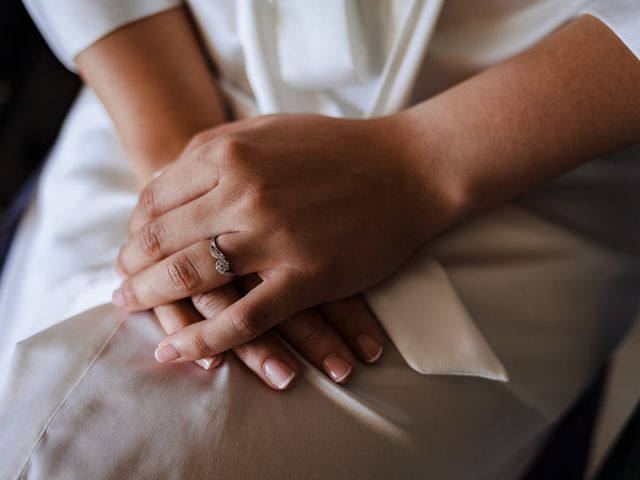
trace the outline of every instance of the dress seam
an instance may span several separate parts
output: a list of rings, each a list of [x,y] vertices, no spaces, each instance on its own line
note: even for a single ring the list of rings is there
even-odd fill
[[[110,343],[116,333],[122,325],[125,319],[124,315],[119,321],[103,344],[92,358],[84,372],[80,376],[76,382],[60,403],[51,414],[40,431],[36,439],[16,477],[16,480],[24,478],[25,471],[36,449],[41,443],[48,428],[59,412],[66,403],[72,394],[76,391],[79,386],[103,352]]]

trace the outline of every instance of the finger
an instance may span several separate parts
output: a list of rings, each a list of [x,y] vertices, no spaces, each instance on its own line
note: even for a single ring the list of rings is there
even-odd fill
[[[355,359],[347,346],[337,333],[325,322],[317,310],[308,309],[284,321],[276,327],[277,331],[303,356],[319,369],[325,371],[332,380],[338,383],[345,383],[350,377],[353,372],[356,363]]]
[[[326,322],[338,332],[353,352],[362,360],[368,363],[372,363],[378,360],[383,353],[384,335],[378,322],[361,295],[357,295],[343,300],[332,302],[322,305],[321,310]]]
[[[202,316],[197,311],[193,305],[189,300],[184,300],[167,305],[160,306],[153,309],[164,331],[168,334],[172,333],[186,326],[196,322],[202,320]],[[220,365],[224,358],[224,354],[220,354],[214,357],[207,357],[194,362],[207,371]]]
[[[145,224],[172,209],[196,199],[214,188],[218,181],[218,170],[216,160],[215,149],[209,147],[205,144],[187,156],[178,159],[162,171],[160,175],[146,185],[143,189],[129,219],[128,228],[130,236],[136,233]]]
[[[268,385],[277,390],[284,390],[290,387],[299,370],[298,363],[293,355],[282,342],[269,332],[239,346],[233,349],[234,352],[242,362]]]
[[[216,189],[185,205],[178,207],[147,223],[136,233],[129,240],[121,250],[118,259],[118,269],[128,275],[136,273],[144,268],[202,240],[207,240],[222,233],[232,233],[231,227],[237,228],[237,219],[233,205],[227,207],[226,194],[221,190]],[[215,206],[215,215],[212,209]]]
[[[295,280],[293,275],[287,275],[279,272],[267,278],[249,293],[214,317],[187,327],[162,340],[159,345],[171,344],[177,351],[179,356],[175,361],[187,361],[217,354],[245,343],[259,336],[284,319],[303,309],[307,300],[306,293]]]
[[[263,281],[258,274],[252,273],[252,274],[241,276],[237,278],[234,282],[238,288],[241,293],[245,294],[259,285]]]
[[[269,332],[256,339],[234,348],[234,352],[242,362],[269,386],[275,389],[281,390],[288,388],[291,384],[298,371],[298,362],[288,349],[276,338]],[[228,284],[213,291],[193,297],[192,300],[199,313],[207,317],[213,317],[238,300],[240,296],[233,284]]]
[[[231,153],[228,143],[214,141],[232,132],[247,127],[252,123],[246,122],[234,122],[197,134],[186,147],[179,159],[160,172],[158,176],[143,189],[136,205],[129,220],[129,234],[133,235],[145,224],[170,210],[194,200],[217,186],[219,175],[219,160],[225,160]]]
[[[231,282],[219,288],[203,293],[192,296],[191,301],[198,313],[205,318],[211,318],[230,306],[242,297],[239,293],[233,282]]]
[[[209,252],[209,241],[197,243],[126,279],[119,288],[113,293],[112,298],[114,305],[133,311],[142,310],[169,303],[217,288],[229,282],[231,277],[219,274],[215,268],[216,261]]]
[[[220,162],[234,154],[234,146],[233,142],[216,141],[234,132],[253,127],[269,120],[267,115],[226,124],[197,134],[186,147],[179,159],[164,170],[152,181],[143,190],[129,220],[129,231],[130,235],[135,233],[144,225],[153,219],[170,210],[195,199],[217,186],[220,173]]]
[[[203,318],[193,306],[188,298],[169,304],[156,307],[154,311],[162,328],[167,334],[171,334],[191,324],[202,320]]]

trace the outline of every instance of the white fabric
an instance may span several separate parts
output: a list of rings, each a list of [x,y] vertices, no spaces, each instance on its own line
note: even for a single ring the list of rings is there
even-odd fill
[[[364,116],[391,113],[400,109],[407,101],[441,5],[441,0],[399,2],[394,7],[394,21],[385,25],[379,17],[368,26],[354,3],[341,0],[313,3],[312,11],[281,0],[272,3],[261,1],[243,0],[226,7],[236,14],[237,33],[246,63],[246,72],[258,113],[317,109],[321,112],[341,116]],[[381,322],[409,364],[422,373],[476,375],[490,379],[504,381],[508,378],[505,369],[486,343],[459,301],[444,272],[434,261],[430,261],[432,267],[424,270],[413,282],[395,282],[393,297],[386,294],[386,304],[396,305],[410,297],[418,301],[423,297],[414,295],[416,291],[431,291],[439,296],[440,302],[421,303],[411,308],[406,320],[391,315],[392,320],[381,317]],[[237,48],[227,51],[215,47],[228,44],[218,40],[221,34],[209,20],[220,14],[220,6],[207,1],[194,1],[189,4],[211,40],[210,48],[228,83],[238,82],[227,69],[230,53],[237,53]],[[380,23],[386,26],[386,34],[389,39],[383,47],[366,49],[365,31]],[[348,88],[363,100],[359,108],[336,101],[333,88]],[[365,79],[365,71],[357,59],[363,51],[379,57],[377,70],[371,66],[371,77]],[[319,52],[309,52],[303,61],[305,45],[298,45],[304,36]],[[382,2],[379,14],[386,14],[388,6]],[[227,43],[234,32],[224,31]],[[420,321],[426,317],[431,318],[426,326]],[[227,89],[229,96],[234,97],[234,91]],[[438,339],[437,345],[432,345],[432,339]]]
[[[467,375],[502,381],[507,381],[507,374],[503,366],[485,341],[451,284],[443,267],[426,252],[421,252],[398,274],[388,279],[381,285],[367,292],[366,299],[382,325],[409,365],[415,370],[424,374]]]
[[[257,113],[280,111],[314,111],[343,116],[364,116],[395,112],[407,102],[442,5],[440,0],[425,1],[368,2],[369,10],[341,0],[309,4],[306,12],[285,1],[243,0],[237,2],[192,0],[188,4],[200,28],[208,48],[222,74],[224,88],[234,105],[245,105],[236,114]],[[386,304],[370,294],[372,304],[395,306],[397,297],[407,308],[404,320],[394,319],[392,324],[381,315],[382,322],[407,362],[422,373],[465,374],[505,380],[506,372],[477,329],[438,263],[427,256],[415,265],[431,265],[418,275],[407,275],[386,291]],[[441,61],[444,57],[476,70],[488,62],[494,62],[517,52],[504,48],[524,48],[576,14],[584,1],[564,2],[562,10],[552,1],[520,0],[507,8],[500,2],[488,2],[471,10],[466,0],[448,0],[427,59],[437,57],[429,74],[420,73],[420,86],[429,85],[429,79],[446,78],[448,66]],[[175,6],[176,2],[86,2],[75,10],[73,1],[61,2],[63,6],[52,10],[50,3],[27,2],[52,43],[73,55],[98,37],[130,21]],[[327,52],[317,60],[322,69],[300,68],[301,52],[289,43],[308,35],[311,44],[324,46]],[[356,59],[365,42],[369,43],[367,75]],[[436,292],[440,302],[427,302],[416,291]],[[500,26],[499,35],[488,35],[490,25]],[[330,58],[336,58],[335,70],[327,73]],[[460,62],[460,50],[468,52],[464,62]],[[83,29],[67,28],[72,24],[81,24]],[[91,289],[82,289],[90,297]]]
[[[122,221],[134,206],[137,183],[126,160],[110,121],[97,103],[84,101],[84,108],[72,110],[61,132],[59,140],[50,155],[51,161],[46,163],[36,196],[25,216],[14,241],[4,269],[0,291],[0,314],[4,315],[2,325],[7,331],[7,342],[0,351],[0,361],[9,363],[16,343],[52,326],[69,317],[98,305],[110,302],[111,293],[120,281],[112,268],[119,246],[126,234],[126,225]],[[7,378],[8,371],[0,374],[0,391]],[[100,192],[111,192],[107,199]]]
[[[366,296],[393,341],[382,368],[368,370],[361,383],[344,389],[322,383],[322,402],[315,397],[318,378],[301,381],[301,413],[284,428],[289,442],[302,446],[300,434],[333,427],[346,436],[334,445],[350,452],[359,448],[345,427],[355,428],[372,411],[395,427],[380,443],[405,451],[394,439],[410,437],[411,448],[429,447],[434,455],[423,454],[416,477],[430,474],[440,478],[512,478],[532,456],[544,434],[590,381],[637,311],[639,226],[638,152],[632,151],[586,165],[518,201],[473,218],[425,247],[406,267]],[[489,65],[522,51],[579,13],[586,1],[527,0],[472,2],[468,0],[357,1],[357,10],[339,2],[309,2],[305,20],[277,22],[287,2],[260,0],[190,0],[188,4],[208,52],[219,69],[223,89],[237,117],[274,112],[311,112],[358,118],[389,113],[434,94]],[[74,415],[51,390],[74,393],[72,404],[92,412],[91,391],[71,388],[98,368],[97,381],[85,383],[102,393],[126,365],[125,405],[136,403],[138,370],[157,379],[151,357],[135,357],[135,348],[147,348],[158,335],[146,316],[138,336],[120,335],[116,346],[134,363],[122,363],[101,349],[111,334],[119,335],[111,307],[87,311],[109,302],[109,294],[118,282],[111,267],[126,234],[126,219],[136,199],[137,185],[107,114],[91,93],[84,91],[69,117],[39,183],[38,193],[14,243],[0,289],[0,317],[8,333],[0,339],[0,359],[6,366],[18,341],[20,357],[34,360],[16,363],[0,377],[2,383],[15,376],[5,404],[17,418],[29,419],[23,379],[40,378],[45,406],[55,417],[33,417],[34,429],[21,432],[19,420],[6,430],[23,441],[6,454],[19,471],[30,456],[23,448],[37,447],[32,473],[38,471],[38,462],[52,461],[46,450],[60,444],[44,441],[33,432],[47,432],[53,439],[55,427],[65,429],[64,413]],[[27,2],[51,43],[67,61],[102,35],[144,15],[134,2],[86,0],[76,9],[72,0]],[[328,57],[343,58],[334,72],[297,68],[299,52],[288,50],[285,39],[301,37],[295,26],[310,24],[339,29],[335,44],[327,41]],[[239,416],[248,424],[263,426],[264,408],[283,408],[267,402],[264,390],[249,387],[249,374],[233,365],[215,398],[224,401],[228,392],[251,391],[253,410],[225,410],[231,424]],[[350,414],[304,424],[305,406],[329,414],[327,401]],[[289,468],[301,472],[315,464],[283,459],[271,476],[283,476]],[[110,446],[132,445],[133,427],[107,439]],[[407,470],[401,454],[378,474]],[[150,13],[173,7],[175,3],[144,1]],[[461,463],[440,458],[456,450],[474,460]],[[66,342],[86,342],[83,354],[66,353]],[[181,415],[208,425],[199,406]],[[444,377],[417,375],[399,362],[398,351],[412,368],[424,373],[448,374]],[[179,383],[157,381],[162,394],[184,387]],[[360,33],[367,49],[364,67],[357,55]],[[483,419],[509,419],[493,430]],[[451,376],[460,375],[504,380],[508,371],[509,383]],[[306,28],[325,39],[323,28]],[[490,453],[472,457],[487,445]],[[51,340],[51,365],[45,362]],[[339,9],[345,15],[330,21]],[[184,397],[201,394],[184,390]],[[366,428],[358,438],[368,438]],[[71,329],[74,336],[60,334]]]
[[[71,112],[38,186],[38,196],[21,228],[2,279],[0,318],[17,326],[20,341],[5,373],[10,382],[0,401],[0,478],[55,479],[94,477],[186,478],[371,478],[514,479],[527,467],[551,427],[598,370],[638,308],[638,216],[624,217],[625,208],[639,204],[634,180],[640,170],[638,151],[588,165],[520,202],[500,207],[465,223],[431,244],[405,269],[367,295],[375,311],[391,330],[406,320],[417,333],[409,344],[426,361],[426,368],[438,368],[436,359],[462,357],[467,347],[468,324],[454,338],[439,338],[442,314],[455,321],[470,317],[510,372],[510,382],[492,382],[468,376],[420,375],[408,368],[391,342],[376,367],[361,367],[347,388],[336,385],[304,361],[303,373],[292,393],[283,396],[271,391],[230,357],[219,371],[205,372],[192,365],[159,365],[151,352],[162,334],[148,313],[127,318],[108,304],[109,292],[118,284],[111,267],[125,236],[127,216],[136,199],[137,185],[106,113],[94,96],[85,89]],[[447,282],[422,289],[432,274],[437,279],[445,272]],[[622,249],[615,238],[621,234],[636,250]],[[587,233],[600,226],[609,236]],[[11,333],[1,351],[17,338]]]
[[[268,2],[247,0],[215,3],[201,0],[193,0],[187,3],[197,19],[212,56],[222,72],[224,89],[239,116],[260,113],[311,111],[332,115],[359,117],[392,113],[406,105],[442,4],[439,0],[396,2],[390,5],[382,1],[376,6],[381,14],[394,13],[376,32],[384,40],[378,48],[369,48],[372,63],[368,78],[363,73],[364,67],[357,65],[355,52],[363,50],[361,35],[377,23],[355,12],[354,2],[347,4],[341,1],[314,3],[305,10],[295,10],[285,1]],[[507,379],[504,368],[490,350],[466,315],[457,315],[457,323],[435,313],[429,325],[433,330],[415,338],[415,326],[409,320],[388,329],[397,346],[410,364],[423,373],[453,373],[478,375],[501,380]],[[493,21],[504,29],[504,33],[471,59],[476,62],[495,62],[516,52],[504,50],[504,46],[523,48],[571,17],[584,2],[566,2],[560,10],[555,2],[522,2],[519,10],[507,11],[506,21]],[[299,45],[303,37],[327,50],[324,56],[308,54],[306,63],[301,62],[303,45]],[[426,346],[426,338],[449,339],[448,348],[435,349],[408,347],[417,338]],[[455,346],[462,332],[475,342],[464,342],[475,347],[465,349],[463,355]],[[447,40],[445,18],[439,43],[455,46],[462,42]],[[479,28],[474,35],[457,35],[463,40],[475,41],[487,35]],[[452,292],[444,276],[434,283],[436,290]],[[470,14],[457,14],[455,25],[464,25]],[[451,9],[459,12],[465,7],[465,3],[452,1]],[[451,300],[442,304],[458,305],[455,295],[450,295]],[[505,36],[516,38],[516,42],[504,41]],[[333,67],[326,61],[335,58]]]
[[[75,70],[74,58],[80,52],[99,39],[107,35],[121,26],[180,5],[182,0],[137,0],[133,1],[117,0],[66,0],[62,1],[40,0],[23,0],[25,5],[51,48],[61,61],[71,70]]]
[[[137,0],[133,2],[125,0],[59,0],[55,2],[48,0],[23,0],[51,47],[65,65],[74,70],[73,60],[76,55],[103,36],[126,24],[182,4],[184,0]],[[327,41],[348,43],[352,49],[340,49],[345,63],[337,62],[328,70],[336,79],[343,75],[361,79],[365,76],[366,66],[356,64],[362,61],[359,54],[363,52],[358,43],[365,38],[357,24],[359,19],[354,10],[363,7],[355,0],[330,0],[305,4],[289,0],[274,0],[282,14],[283,25],[292,23],[298,27],[303,26],[296,21],[296,10],[309,8],[326,13],[318,16],[317,21],[301,20],[306,28],[285,29],[279,40],[296,61],[285,65],[283,69],[285,79],[294,85],[300,83],[294,79],[300,70],[296,66],[300,60],[304,60],[304,48],[317,44],[309,39],[324,37]],[[590,14],[605,22],[640,59],[640,35],[638,27],[640,20],[640,4],[635,0],[594,0],[520,1],[511,2],[518,8],[529,3],[534,9],[546,4],[548,16],[559,18],[566,7],[582,6],[581,14]],[[218,0],[210,3],[211,8],[221,11],[234,9],[233,0]],[[306,74],[327,75],[319,61],[305,70]],[[452,0],[464,9],[473,10],[477,5],[476,0]],[[499,5],[495,12],[511,10],[497,1],[488,1],[487,5]],[[205,4],[200,0],[187,0],[187,4]],[[328,23],[318,21],[331,15],[333,19]],[[83,22],[77,22],[76,18],[82,18]],[[254,0],[258,3],[268,0]],[[324,62],[332,58],[326,56]],[[365,4],[365,8],[373,7]]]
[[[276,4],[277,28],[277,46],[280,70],[284,82],[296,88],[307,89],[317,89],[347,84],[363,82],[367,76],[367,54],[366,41],[356,3],[348,0],[325,0],[314,5],[314,16],[306,15],[308,3],[292,0],[279,0]],[[334,48],[326,48],[326,44],[332,44]],[[329,21],[332,28],[326,28]]]
[[[411,479],[515,479],[530,461],[553,419],[540,414],[501,383],[461,377],[449,378],[419,375],[408,369],[396,351],[390,347],[375,368],[362,368],[348,389],[335,384],[321,372],[303,361],[299,382],[285,396],[266,387],[231,355],[217,370],[206,372],[193,364],[159,365],[150,352],[163,333],[147,312],[124,318],[123,313],[107,305],[78,315],[19,344],[15,360],[11,388],[3,403],[9,413],[0,414],[0,479],[55,480],[98,478],[104,480],[160,478],[307,479],[369,480],[394,478]]]
[[[634,54],[634,55],[640,59],[640,3],[636,0],[599,0],[594,2],[584,9],[581,13],[586,14],[590,14],[598,18],[610,28]]]

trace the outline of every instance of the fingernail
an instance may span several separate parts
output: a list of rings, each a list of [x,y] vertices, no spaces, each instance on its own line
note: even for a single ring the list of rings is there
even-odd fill
[[[112,297],[112,302],[116,307],[120,307],[122,308],[126,307],[126,303],[123,292],[121,288],[118,288],[113,292]]]
[[[181,355],[174,345],[170,344],[166,344],[164,345],[159,345],[154,353],[156,360],[161,363],[169,362],[177,359],[181,357]]]
[[[352,370],[352,366],[345,360],[341,357],[335,354],[331,354],[322,361],[326,371],[329,375],[335,382],[340,383],[344,381]]]
[[[379,359],[383,351],[382,346],[375,340],[370,336],[366,334],[361,334],[358,338],[357,342],[363,355],[366,362],[372,363]]]
[[[213,357],[208,357],[195,361],[195,363],[202,367],[202,368],[206,370],[210,370],[220,365],[222,359],[222,355],[217,355]]]
[[[295,371],[283,362],[275,359],[267,359],[263,365],[263,370],[265,375],[271,384],[272,383],[277,389],[283,389],[288,386],[295,376]]]

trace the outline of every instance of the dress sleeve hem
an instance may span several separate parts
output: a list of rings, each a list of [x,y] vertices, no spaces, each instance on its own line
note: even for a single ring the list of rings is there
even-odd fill
[[[588,14],[598,19],[610,28],[636,57],[640,60],[640,3],[636,0],[600,0],[591,4],[580,12],[580,15]]]
[[[77,71],[74,60],[77,55],[101,38],[123,26],[136,21],[179,6],[183,3],[182,0],[138,0],[134,2],[127,0],[58,0],[54,2],[47,0],[22,0],[25,6],[53,52],[64,65],[72,71]]]

